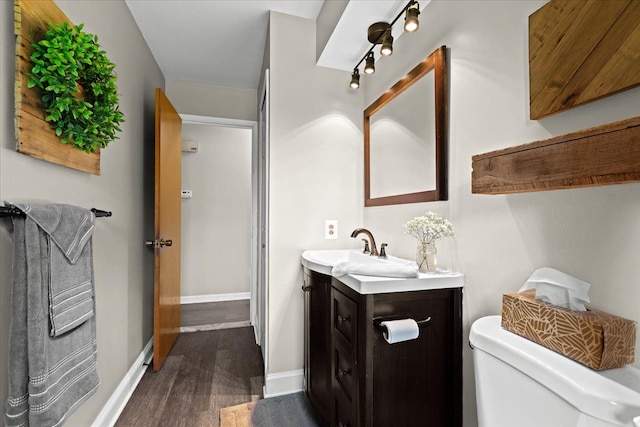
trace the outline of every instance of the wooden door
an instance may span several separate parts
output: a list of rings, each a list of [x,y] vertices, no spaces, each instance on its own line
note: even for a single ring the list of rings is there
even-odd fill
[[[162,90],[158,88],[156,92],[155,181],[155,240],[151,242],[155,252],[154,287],[154,347],[153,370],[158,372],[179,334],[180,322],[181,207],[181,118]]]

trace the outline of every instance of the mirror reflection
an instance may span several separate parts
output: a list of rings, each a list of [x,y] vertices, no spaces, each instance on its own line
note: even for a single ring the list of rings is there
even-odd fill
[[[447,200],[447,158],[445,53],[447,49],[443,46],[430,55],[365,110],[364,134],[365,138],[365,206],[375,206],[443,200]]]
[[[370,125],[370,179],[371,198],[375,198],[436,189],[435,158],[435,140],[434,73],[429,73],[388,103],[380,110],[371,116]]]

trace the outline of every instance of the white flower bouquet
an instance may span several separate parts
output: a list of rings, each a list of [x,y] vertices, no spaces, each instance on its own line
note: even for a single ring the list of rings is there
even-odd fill
[[[406,233],[416,238],[419,242],[424,244],[431,243],[440,238],[450,236],[455,236],[455,232],[452,223],[433,212],[429,211],[423,216],[416,217],[406,222],[403,227],[404,227]]]

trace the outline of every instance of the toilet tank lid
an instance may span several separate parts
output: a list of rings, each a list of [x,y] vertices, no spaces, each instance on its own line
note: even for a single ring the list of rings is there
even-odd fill
[[[502,328],[500,316],[488,316],[476,320],[471,327],[469,341],[476,351],[483,351],[503,361],[549,389],[567,401],[580,411],[599,419],[622,426],[634,426],[634,417],[640,416],[640,369],[631,366],[601,371],[593,370],[560,354]]]

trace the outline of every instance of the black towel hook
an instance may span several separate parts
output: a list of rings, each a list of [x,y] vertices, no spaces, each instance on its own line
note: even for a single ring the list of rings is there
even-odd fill
[[[95,215],[97,217],[110,217],[112,216],[112,212],[110,211],[106,211],[94,208],[91,208],[91,210]]]

